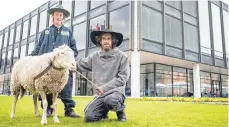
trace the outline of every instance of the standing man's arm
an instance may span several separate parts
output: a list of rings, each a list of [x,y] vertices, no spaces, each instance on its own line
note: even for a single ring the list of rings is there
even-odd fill
[[[73,34],[70,30],[69,32],[70,34],[69,39],[70,37],[69,44],[70,48],[73,50],[75,59],[77,58],[78,52],[76,45],[76,42],[73,36]]]
[[[38,55],[41,45],[43,41],[45,32],[44,31],[46,30],[42,31],[38,41],[35,46],[35,47],[31,53],[32,54],[28,54],[31,56],[35,56]]]

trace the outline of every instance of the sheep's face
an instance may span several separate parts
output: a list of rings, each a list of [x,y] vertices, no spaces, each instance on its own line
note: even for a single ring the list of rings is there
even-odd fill
[[[74,57],[74,53],[73,53],[72,49],[71,49],[66,45],[64,45],[59,47],[55,49],[54,50],[54,58],[53,62],[55,67],[60,68],[67,68],[71,71],[75,71],[76,69],[76,62]]]

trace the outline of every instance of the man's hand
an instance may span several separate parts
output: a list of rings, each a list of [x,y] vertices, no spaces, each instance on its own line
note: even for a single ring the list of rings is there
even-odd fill
[[[98,87],[96,88],[98,91],[100,96],[101,95],[103,94],[103,90],[102,87]]]

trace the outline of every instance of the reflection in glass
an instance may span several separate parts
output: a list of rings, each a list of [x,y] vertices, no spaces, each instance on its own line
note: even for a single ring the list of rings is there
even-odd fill
[[[13,63],[15,63],[18,59],[18,50],[20,49],[16,48],[14,50]]]
[[[225,42],[226,50],[226,54],[229,54],[229,48],[228,35],[229,34],[228,31],[228,11],[227,13],[224,9],[223,12],[223,16],[224,24],[224,28]]]
[[[24,22],[23,27],[23,34],[22,39],[23,39],[27,38],[28,28],[28,20]]]
[[[75,1],[75,5],[74,16],[76,16],[83,13],[84,12],[86,12],[87,8],[87,1]]]
[[[118,10],[112,11],[110,14],[110,24],[109,28],[113,31],[122,33],[123,35],[124,40],[125,38],[129,38],[129,6],[127,6]]]
[[[10,67],[11,65],[11,58],[12,50],[10,50],[9,52],[8,50],[7,59],[6,63],[7,61],[6,65],[8,65],[5,67]]]
[[[190,25],[186,23],[184,23],[184,31],[185,49],[188,49],[192,51],[198,52],[199,50],[198,35],[197,27]]]
[[[2,37],[4,36],[0,35],[0,50],[2,46]]]
[[[47,10],[45,10],[41,12],[40,15],[39,28],[39,32],[40,32],[46,28],[47,18]]]
[[[14,29],[11,29],[10,32],[10,36],[9,45],[13,44],[14,31]]]
[[[161,13],[144,6],[143,5],[142,19],[143,23],[142,24],[142,29],[143,35],[142,35],[144,38],[152,40],[158,42],[162,42],[162,15]],[[128,30],[127,28],[126,30]]]
[[[106,1],[91,1],[91,9],[92,9],[106,3]]]
[[[222,37],[221,28],[220,13],[220,8],[217,6],[211,3],[212,7],[212,18],[213,32],[214,48],[217,52],[218,51],[222,52]]]
[[[30,36],[34,35],[36,33],[37,21],[37,16],[34,16],[33,18],[32,16],[31,23]]]
[[[5,32],[4,39],[4,43],[3,48],[7,46],[8,36],[8,32]]]
[[[31,42],[29,44],[28,54],[30,54],[33,50],[35,45],[35,41]]]
[[[165,19],[166,25],[165,23],[166,27],[166,42],[169,46],[170,45],[181,48],[183,47],[182,38],[182,22],[179,20],[166,15]]]
[[[20,39],[21,27],[21,25],[18,25],[16,29],[16,37],[15,42],[18,42]]]
[[[201,46],[211,49],[210,35],[209,22],[209,16],[208,5],[208,1],[197,1],[199,2],[198,7],[199,5],[199,22],[200,32],[200,36]],[[210,54],[212,53],[207,50],[200,50],[203,52],[209,54]]]
[[[78,50],[80,50],[85,49],[86,39],[86,22],[82,23],[78,25],[74,26],[73,35],[76,41],[76,46]]]
[[[181,68],[173,67],[173,96],[187,96],[187,80],[186,73],[186,69]]]
[[[172,75],[171,66],[161,65],[157,64],[156,67],[156,96],[163,97],[171,97],[172,95]]]
[[[2,56],[1,66],[1,70],[3,70],[5,65],[5,63],[6,53],[3,53]]]
[[[26,49],[26,45],[23,45],[21,48],[20,58],[21,58],[25,57]]]

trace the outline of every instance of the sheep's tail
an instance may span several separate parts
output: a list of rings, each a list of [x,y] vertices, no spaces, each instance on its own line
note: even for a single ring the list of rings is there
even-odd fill
[[[20,95],[19,93],[20,99],[22,99],[26,92],[26,91],[21,85],[20,88]]]

